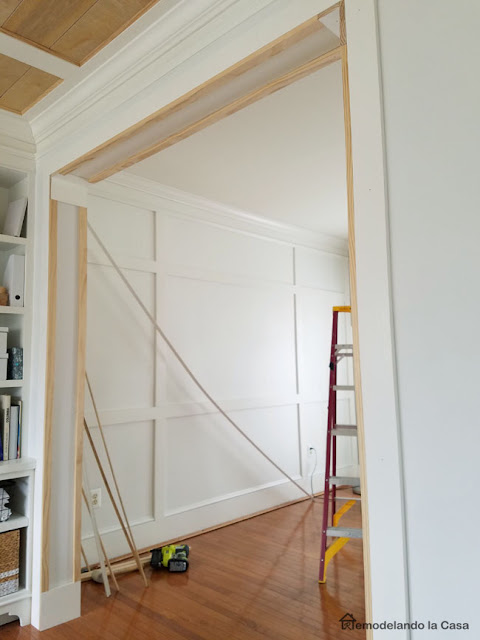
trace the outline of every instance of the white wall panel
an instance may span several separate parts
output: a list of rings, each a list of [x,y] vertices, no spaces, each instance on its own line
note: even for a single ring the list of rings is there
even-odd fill
[[[155,370],[154,329],[136,304],[132,305],[129,292],[111,267],[88,265],[88,313],[87,367],[98,403],[100,409],[128,408],[152,406],[154,402],[154,380]],[[153,310],[155,301],[154,278],[153,274],[131,271],[127,271],[126,275],[148,308]]]
[[[176,454],[167,456],[166,465],[166,498],[167,514],[230,497],[234,494],[252,491],[262,486],[281,481],[285,478],[258,452],[219,414],[176,418],[167,421],[167,448]],[[251,438],[288,473],[296,477],[299,473],[299,462],[297,416],[296,406],[283,406],[230,413],[247,435]]]
[[[135,423],[107,426],[104,430],[105,436],[111,457],[115,462],[115,467],[118,472],[118,482],[121,493],[131,524],[152,520],[154,516],[154,506],[153,502],[154,492],[154,421],[144,421]],[[118,521],[103,485],[100,473],[96,465],[88,441],[85,441],[85,448],[89,484],[91,489],[102,488],[102,508],[95,511],[99,527],[103,530],[118,529]],[[93,428],[91,434],[105,469],[108,469],[108,462],[106,458],[98,429]],[[82,532],[86,535],[91,535],[92,531],[89,516],[83,512]]]
[[[311,460],[306,445],[316,446],[318,461],[314,477],[315,491],[323,489],[323,477],[332,305],[346,303],[346,257],[269,238],[269,221],[265,221],[265,236],[236,227],[232,211],[224,211],[224,225],[213,224],[200,206],[185,205],[181,214],[173,212],[165,199],[158,198],[155,214],[143,206],[135,207],[133,194],[126,205],[104,198],[94,198],[91,222],[171,341],[203,385],[264,451],[307,489],[310,485]],[[153,330],[124,286],[89,238],[89,268],[87,365],[111,446],[111,452],[139,546],[153,545],[171,537],[177,537],[299,497],[300,493],[209,404]],[[114,555],[127,551],[107,498],[97,515]],[[357,460],[352,445],[340,443],[340,466],[351,468]],[[350,423],[350,400],[347,395],[339,403],[339,417]],[[91,465],[91,486],[103,484]],[[90,555],[95,555],[90,537],[85,543]],[[87,401],[87,415],[93,416]]]
[[[342,256],[298,246],[295,251],[296,283],[300,286],[314,287],[329,291],[345,292],[345,271],[348,267],[348,259]]]
[[[162,259],[168,262],[169,267],[190,267],[199,270],[249,277],[259,281],[263,280],[288,283],[293,283],[293,265],[292,246],[270,241],[229,230],[169,216],[166,219],[165,229],[166,233]]]
[[[319,398],[326,401],[328,398],[329,368],[332,328],[332,306],[343,304],[344,300],[343,294],[315,289],[302,288],[297,290],[297,331],[299,374],[299,385],[300,393],[306,398]],[[339,366],[339,376],[341,376],[343,367]]]
[[[165,297],[168,334],[178,350],[188,361],[192,369],[209,391],[219,398],[244,398],[277,394],[290,394],[295,392],[295,355],[293,299],[291,291],[261,287],[228,285],[181,278],[168,278]],[[168,399],[173,403],[203,398],[199,391],[195,390],[184,374],[180,373],[169,378],[168,389]]]
[[[108,200],[100,197],[90,196],[89,201],[88,214],[90,223],[101,238],[105,239],[109,249],[118,256],[125,256],[146,259],[155,259],[155,242],[154,227],[155,221],[154,212],[117,201]],[[98,246],[93,241],[89,246],[96,251]]]

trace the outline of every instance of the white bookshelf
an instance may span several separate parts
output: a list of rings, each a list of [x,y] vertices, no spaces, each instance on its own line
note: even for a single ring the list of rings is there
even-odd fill
[[[25,307],[18,307],[0,306],[0,315],[25,315]]]
[[[0,234],[0,286],[4,285],[4,271],[9,256],[13,254],[25,256],[25,276],[24,307],[0,306],[0,326],[8,328],[8,347],[23,347],[24,380],[0,380],[0,394],[12,395],[12,399],[21,399],[23,407],[22,414],[21,455],[19,459],[0,461],[0,486],[10,483],[5,488],[12,497],[8,506],[12,509],[12,516],[4,522],[0,522],[0,554],[1,552],[1,534],[14,530],[20,530],[20,586],[17,592],[0,598],[0,620],[4,614],[17,615],[23,624],[28,624],[30,620],[31,582],[31,559],[34,479],[36,461],[28,456],[29,440],[28,400],[31,321],[31,259],[32,243],[31,239],[33,214],[32,208],[29,204],[26,223],[22,232],[25,237],[16,237]],[[28,174],[0,166],[0,230],[3,229],[4,221],[9,202],[26,195],[32,203],[33,182]]]
[[[29,524],[29,520],[27,516],[17,513],[13,512],[10,518],[4,522],[0,522],[0,534],[7,532],[12,530],[26,528]]]

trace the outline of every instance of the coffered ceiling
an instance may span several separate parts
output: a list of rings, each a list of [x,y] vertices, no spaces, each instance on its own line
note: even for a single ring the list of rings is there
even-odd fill
[[[51,73],[45,61],[45,54],[59,58],[69,63],[73,70],[85,63],[160,0],[0,0],[0,7],[0,99],[0,108],[20,114],[24,113],[62,82],[63,78]],[[22,43],[24,54],[17,59],[13,52],[19,48],[10,46],[13,39]],[[37,54],[39,60],[41,50],[43,63],[36,66],[35,55],[29,55],[24,47],[31,47]]]

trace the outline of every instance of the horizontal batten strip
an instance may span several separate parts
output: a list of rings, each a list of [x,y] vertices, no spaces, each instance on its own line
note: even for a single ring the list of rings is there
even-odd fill
[[[139,271],[149,273],[158,273],[161,268],[161,264],[153,260],[147,260],[125,256],[118,258],[118,265],[123,269],[134,271]],[[87,260],[89,265],[103,266],[111,268],[110,262],[101,255],[98,250],[92,249],[88,249]]]
[[[204,415],[210,415],[218,413],[208,402],[193,402],[166,403],[157,407],[151,407],[100,411],[100,418],[103,425],[127,424],[150,421],[161,419],[171,419]],[[327,399],[318,397],[292,394],[283,396],[266,396],[253,398],[222,400],[223,406],[230,412],[235,412],[294,406],[298,404],[327,404]],[[87,412],[86,417],[88,425],[93,428],[96,424],[95,417],[93,412]],[[348,399],[339,402],[349,403]]]

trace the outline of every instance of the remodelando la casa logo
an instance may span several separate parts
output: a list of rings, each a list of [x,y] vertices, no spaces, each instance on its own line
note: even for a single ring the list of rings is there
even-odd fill
[[[407,622],[397,622],[399,621],[386,622],[388,621],[367,623],[368,622],[359,622],[354,618],[353,614],[347,612],[339,620],[342,630],[372,629],[403,630],[436,630],[440,629],[445,630],[469,630],[470,626],[468,622],[451,622],[446,620],[437,622],[433,621],[429,621],[423,622],[419,621]]]

